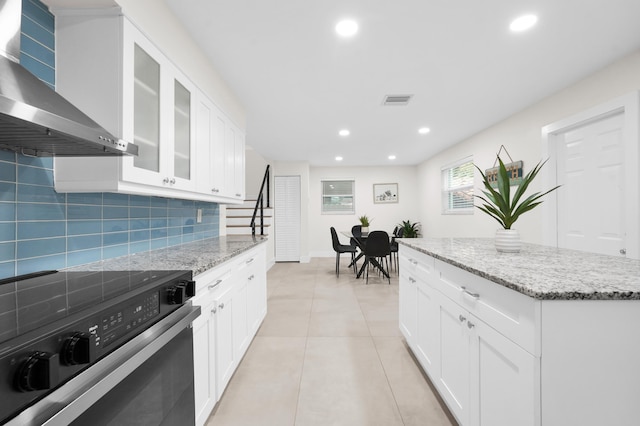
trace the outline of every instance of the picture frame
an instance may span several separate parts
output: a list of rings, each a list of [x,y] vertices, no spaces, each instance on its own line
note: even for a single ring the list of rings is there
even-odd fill
[[[373,184],[373,200],[375,204],[379,204],[398,203],[398,183],[381,183],[379,184]]]

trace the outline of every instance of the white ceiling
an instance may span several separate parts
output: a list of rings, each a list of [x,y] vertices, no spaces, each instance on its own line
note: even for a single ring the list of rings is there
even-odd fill
[[[332,0],[314,1],[292,0],[165,0],[203,49],[247,110],[247,144],[269,159],[285,161],[305,161],[318,166],[351,165],[416,165],[429,157],[599,69],[640,47],[640,0]],[[526,12],[539,15],[538,25],[528,32],[516,34],[509,32],[509,21]],[[334,31],[335,24],[345,16],[359,21],[359,32],[350,39],[339,38]],[[409,106],[381,106],[385,94],[414,94]],[[352,131],[346,139],[337,134],[342,127]],[[432,132],[419,136],[417,129],[426,125]],[[340,164],[334,160],[337,154],[345,158]],[[391,154],[398,156],[393,162],[386,158]]]

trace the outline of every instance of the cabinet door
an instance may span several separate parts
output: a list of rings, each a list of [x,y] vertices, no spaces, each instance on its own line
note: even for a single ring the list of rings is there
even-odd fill
[[[437,387],[448,406],[461,425],[469,425],[470,377],[470,335],[468,331],[467,322],[469,316],[468,312],[444,296],[438,295],[439,304],[440,346],[439,358],[440,364]]]
[[[183,190],[190,190],[195,188],[195,136],[195,97],[195,88],[186,78],[173,69],[175,75],[172,80],[173,100],[173,143],[167,142],[167,146],[173,147],[170,162],[167,166],[167,177],[171,188]]]
[[[167,118],[162,105],[168,95],[165,75],[165,71],[162,67],[162,53],[125,19],[123,30],[123,119],[123,139],[133,141],[140,149],[137,157],[123,157],[122,179],[127,181],[152,184],[158,186],[162,184],[162,151],[161,146]]]
[[[195,416],[197,425],[204,425],[217,400],[216,396],[215,377],[215,318],[213,313],[214,303],[207,306],[202,306],[202,313],[193,323],[194,368]]]
[[[511,425],[528,426],[540,425],[540,415],[539,360],[516,344],[483,322],[471,316],[466,323],[471,335],[471,400],[474,404],[471,424],[485,426],[507,426]]]
[[[249,333],[247,311],[247,290],[248,280],[246,279],[239,279],[236,285],[233,304],[234,305],[233,314],[233,333],[235,356],[238,361],[240,360],[248,348],[250,342]]]
[[[266,284],[266,256],[264,247],[260,247],[250,259],[252,259],[246,275],[247,275],[247,311],[249,331],[250,337],[255,334],[266,314],[267,305]]]
[[[439,364],[440,327],[439,320],[439,304],[437,298],[436,290],[418,280],[417,287],[416,298],[417,310],[417,318],[415,354],[425,370],[432,377],[437,377]]]
[[[401,257],[399,285],[399,323],[401,332],[409,345],[413,350],[416,342],[417,312],[417,290],[415,278],[406,273],[402,265],[402,259]]]
[[[216,335],[216,392],[217,399],[219,399],[224,391],[235,369],[236,359],[235,360],[234,342],[233,315],[234,307],[233,289],[231,288],[216,298],[214,307],[216,323],[215,329]]]

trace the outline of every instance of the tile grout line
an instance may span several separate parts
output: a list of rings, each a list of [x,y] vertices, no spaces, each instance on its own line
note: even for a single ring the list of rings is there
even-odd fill
[[[307,328],[305,338],[305,344],[303,358],[301,367],[300,378],[298,385],[298,392],[297,399],[294,412],[293,426],[295,426],[297,421],[298,410],[300,402],[301,387],[304,375],[304,369],[306,361],[309,337],[309,329],[311,320],[311,316],[313,308],[313,303],[315,299],[315,290],[317,286],[317,270],[316,270],[313,277],[314,281],[314,289],[311,300],[311,306],[307,323]]]

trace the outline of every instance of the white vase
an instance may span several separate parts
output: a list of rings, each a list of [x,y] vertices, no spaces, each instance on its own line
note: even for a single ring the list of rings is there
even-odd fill
[[[521,243],[520,236],[518,231],[513,229],[499,229],[496,231],[495,244],[496,249],[498,252],[509,253],[516,253],[520,252],[521,248]]]
[[[362,225],[361,230],[362,235],[368,235],[369,231],[369,227],[365,227],[363,226]]]

